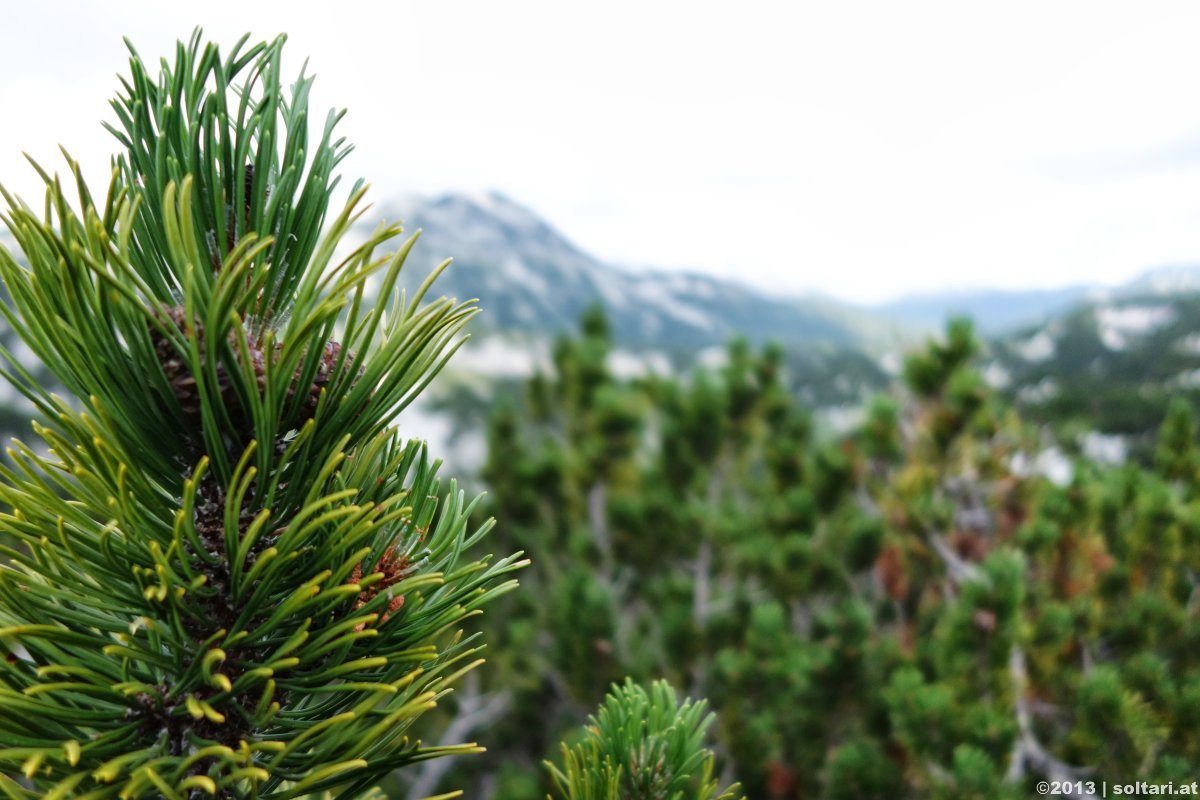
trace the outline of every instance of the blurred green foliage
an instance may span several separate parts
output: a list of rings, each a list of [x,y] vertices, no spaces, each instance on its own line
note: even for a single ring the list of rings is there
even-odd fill
[[[611,336],[599,312],[592,311],[577,336],[556,344],[552,370],[529,381],[522,397],[493,410],[485,477],[500,531],[493,547],[527,550],[535,561],[519,592],[501,599],[485,621],[491,646],[490,690],[512,692],[513,712],[476,736],[490,752],[457,768],[444,784],[512,800],[543,798],[554,789],[548,773],[536,784],[513,766],[558,758],[558,740],[585,719],[615,681],[662,679],[713,704],[717,776],[755,798],[1028,798],[1039,779],[1169,780],[1200,761],[1200,590],[1200,501],[1195,422],[1187,402],[1171,405],[1152,466],[1107,467],[1076,458],[1065,483],[1055,484],[1031,467],[1048,444],[1045,431],[1023,419],[980,378],[979,346],[969,323],[958,321],[904,363],[902,384],[867,404],[859,427],[835,438],[816,438],[811,414],[789,389],[788,360],[778,349],[731,344],[723,366],[678,377],[616,378],[607,367]]]

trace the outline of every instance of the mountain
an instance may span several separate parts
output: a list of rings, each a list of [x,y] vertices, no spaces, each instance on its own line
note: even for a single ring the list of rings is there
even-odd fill
[[[842,415],[891,382],[899,367],[901,355],[922,333],[938,329],[948,315],[968,314],[991,342],[987,378],[1041,418],[1066,421],[1085,431],[1144,439],[1148,420],[1159,420],[1167,399],[1176,393],[1200,394],[1200,266],[1151,270],[1128,284],[1113,288],[1077,286],[1054,290],[953,292],[910,297],[868,309],[828,299],[782,297],[702,274],[653,271],[635,273],[610,266],[579,248],[530,210],[499,193],[477,195],[451,194],[386,202],[370,218],[403,219],[408,230],[422,229],[421,240],[411,254],[404,280],[412,289],[445,257],[455,256],[434,292],[479,300],[485,312],[472,323],[473,338],[452,363],[448,391],[438,402],[488,409],[498,389],[548,365],[553,337],[576,328],[581,312],[595,302],[606,306],[617,345],[611,367],[623,375],[686,370],[695,365],[718,366],[727,343],[736,336],[784,344],[794,391],[810,406]],[[0,396],[0,429],[11,430],[28,409],[12,409],[16,397]],[[0,325],[0,343],[19,348],[6,326]],[[371,228],[357,227],[350,238],[365,239]],[[0,247],[12,245],[0,229]]]
[[[1176,265],[1149,270],[1118,290],[1121,293],[1128,295],[1157,295],[1200,292],[1200,265]]]
[[[990,335],[1006,333],[1018,328],[1041,323],[1083,301],[1096,290],[1092,286],[1071,286],[1065,288],[1042,290],[976,290],[912,295],[872,307],[874,311],[901,324],[924,328],[940,328],[948,318],[958,316],[971,317],[981,334]]]
[[[832,300],[779,298],[731,281],[694,273],[666,272],[629,272],[604,263],[577,247],[531,211],[499,193],[476,195],[452,194],[431,198],[411,198],[384,207],[385,219],[403,218],[408,230],[422,229],[421,240],[411,257],[420,263],[409,279],[411,286],[421,280],[438,260],[452,255],[455,261],[439,282],[437,291],[462,298],[477,297],[485,311],[478,321],[477,330],[545,337],[574,329],[584,308],[602,302],[610,318],[617,343],[633,347],[691,351],[722,344],[739,335],[754,341],[776,341],[786,345],[824,345],[837,348],[856,347],[890,337],[893,326],[864,311]]]
[[[1001,336],[1047,322],[1081,304],[1112,299],[1174,295],[1200,291],[1200,266],[1178,265],[1148,270],[1129,282],[1113,287],[1082,284],[1050,289],[1019,290],[981,289],[917,294],[872,306],[871,311],[900,325],[929,329],[941,328],[949,317],[969,316],[983,335]]]
[[[1045,323],[991,341],[991,358],[984,375],[1034,418],[1069,428],[1064,439],[1088,434],[1117,437],[1144,456],[1172,397],[1183,396],[1200,405],[1200,292],[1153,291],[1152,274],[1138,283],[1085,303]]]

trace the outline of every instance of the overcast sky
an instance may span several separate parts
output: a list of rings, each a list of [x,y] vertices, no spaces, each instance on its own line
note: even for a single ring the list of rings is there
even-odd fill
[[[394,194],[500,190],[544,216],[586,250],[617,263],[700,270],[730,276],[782,293],[817,291],[863,302],[945,288],[1056,286],[1080,282],[1119,282],[1151,267],[1200,262],[1200,4],[1139,2],[869,3],[471,2],[207,2],[203,5],[145,2],[11,4],[0,29],[0,181],[28,197],[38,191],[20,151],[52,164],[61,142],[100,180],[115,142],[100,128],[126,59],[122,36],[130,36],[146,58],[162,55],[197,24],[227,45],[247,30],[264,39],[286,31],[295,69],[306,55],[317,77],[313,105],[349,108],[343,131],[357,146],[344,172],[369,178],[378,201]]]

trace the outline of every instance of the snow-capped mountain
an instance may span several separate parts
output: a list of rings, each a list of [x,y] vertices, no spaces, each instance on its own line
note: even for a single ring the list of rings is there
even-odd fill
[[[984,335],[1000,336],[1046,322],[1083,303],[1099,303],[1133,297],[1174,295],[1200,292],[1200,266],[1178,265],[1148,270],[1129,282],[1116,286],[1086,285],[1082,284],[1050,289],[1011,290],[985,289],[941,292],[912,295],[872,307],[875,312],[900,324],[925,328],[940,327],[949,316],[969,316]]]
[[[552,337],[576,329],[582,311],[595,302],[605,306],[617,342],[612,368],[623,375],[685,369],[694,364],[714,366],[728,341],[736,336],[785,344],[797,394],[815,408],[851,408],[896,376],[903,352],[950,314],[967,313],[993,342],[985,376],[1024,405],[1039,405],[1039,414],[1079,420],[1102,433],[1143,433],[1147,419],[1158,419],[1166,398],[1180,392],[1200,394],[1200,267],[1156,269],[1121,287],[1069,287],[1061,290],[955,292],[915,297],[870,309],[822,299],[780,297],[707,275],[663,271],[630,272],[605,263],[580,249],[529,209],[498,193],[401,199],[377,207],[368,218],[403,219],[408,230],[423,229],[409,260],[403,282],[413,288],[446,256],[455,259],[433,290],[437,294],[479,299],[484,312],[471,324],[474,339],[455,359],[452,370],[469,382],[476,377],[484,400],[496,381],[516,381],[549,364]],[[0,397],[0,429],[12,430],[11,413],[16,398]],[[16,347],[10,331],[0,324],[0,341]],[[353,236],[362,239],[371,229],[364,225]],[[0,228],[0,246],[13,246]]]
[[[1081,305],[1045,323],[991,342],[992,359],[985,371],[985,377],[1041,420],[1070,422],[1077,430],[1127,438],[1133,447],[1148,447],[1171,399],[1181,395],[1200,402],[1200,293],[1178,289],[1136,292],[1133,286]]]
[[[607,309],[617,342],[633,346],[691,350],[723,344],[738,334],[756,341],[773,340],[788,345],[817,343],[842,347],[858,346],[882,327],[867,313],[830,301],[777,298],[736,283],[701,274],[653,271],[634,273],[613,267],[582,251],[533,212],[498,193],[478,195],[455,194],[396,202],[383,208],[385,218],[403,219],[408,230],[422,229],[422,236],[409,260],[416,265],[408,280],[417,283],[439,261],[453,255],[454,263],[438,282],[436,291],[461,298],[477,297],[484,311],[475,329],[546,336],[575,329],[583,309],[598,301]]]
[[[1176,265],[1147,271],[1123,288],[1123,292],[1130,295],[1147,294],[1171,294],[1193,292],[1200,292],[1200,266],[1192,265]]]

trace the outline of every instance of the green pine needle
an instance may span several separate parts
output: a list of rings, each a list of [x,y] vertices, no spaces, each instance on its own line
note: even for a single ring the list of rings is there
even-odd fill
[[[649,693],[628,678],[624,685],[614,685],[596,716],[590,718],[581,742],[572,747],[563,746],[563,768],[547,763],[561,800],[621,800],[632,797],[641,800],[736,800],[737,785],[721,790],[713,775],[714,754],[704,747],[704,736],[715,718],[706,712],[707,703],[685,700],[681,705],[665,680],[654,683]]]
[[[125,148],[99,206],[68,157],[78,203],[73,205],[59,179],[46,173],[45,214],[6,193],[8,225],[25,263],[0,250],[0,275],[13,302],[0,313],[77,402],[50,397],[6,351],[4,375],[35,403],[43,418],[34,426],[45,447],[14,443],[0,472],[0,530],[17,543],[0,554],[0,774],[0,790],[8,797],[361,797],[388,771],[427,758],[476,751],[472,745],[429,748],[410,738],[415,724],[477,659],[478,640],[459,631],[481,605],[513,587],[519,556],[463,563],[461,554],[492,525],[469,526],[475,507],[452,483],[446,493],[422,442],[403,440],[391,424],[453,354],[475,307],[451,300],[363,303],[368,280],[380,275],[388,300],[416,237],[389,256],[375,256],[403,234],[399,225],[384,225],[337,264],[333,254],[365,209],[361,185],[331,220],[325,215],[347,145],[333,133],[340,114],[329,114],[319,141],[308,142],[307,76],[285,93],[280,68],[283,37],[245,49],[245,38],[225,57],[197,32],[153,80],[134,50],[111,130]]]

